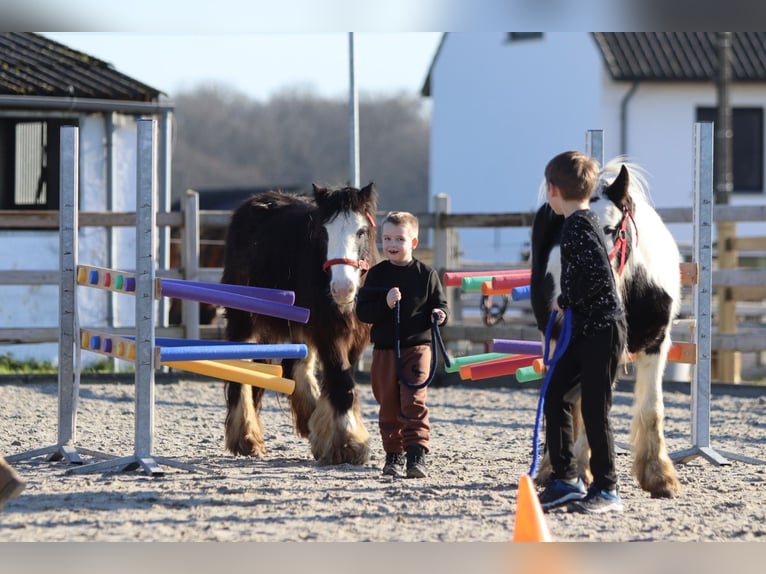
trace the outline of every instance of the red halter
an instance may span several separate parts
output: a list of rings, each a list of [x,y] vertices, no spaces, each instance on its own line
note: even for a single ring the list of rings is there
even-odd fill
[[[632,214],[628,209],[623,209],[623,216],[617,238],[612,249],[609,254],[609,260],[612,261],[618,252],[620,253],[620,262],[618,270],[618,276],[621,276],[624,270],[626,258],[627,246],[627,223],[629,218],[633,222],[633,226],[636,231],[636,246],[638,243],[638,230],[634,220]]]
[[[335,258],[326,261],[323,265],[322,268],[323,271],[327,271],[331,266],[341,264],[349,265],[356,268],[360,269],[362,272],[366,272],[370,267],[369,263],[365,260],[355,260],[347,258]]]

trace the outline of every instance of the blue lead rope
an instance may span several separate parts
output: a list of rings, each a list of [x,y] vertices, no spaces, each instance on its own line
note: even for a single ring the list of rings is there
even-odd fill
[[[571,336],[572,323],[571,316],[571,309],[565,308],[560,333],[553,356],[549,358],[550,350],[551,334],[558,312],[554,310],[551,314],[545,332],[543,361],[547,368],[546,375],[539,396],[533,438],[533,448],[532,463],[529,472],[529,476],[534,477],[537,471],[538,463],[538,447],[540,428],[542,424],[542,420],[544,405],[544,399],[550,379],[556,364],[565,351],[569,343]]]
[[[432,381],[435,375],[438,358],[436,350],[438,346],[447,367],[451,367],[451,362],[445,348],[438,326],[438,316],[435,312],[432,316],[431,335],[432,356],[429,375],[425,382],[418,384],[414,384],[409,382],[404,375],[401,365],[400,332],[400,303],[397,301],[395,308],[395,332],[396,362],[397,374],[400,380],[407,386],[414,389],[420,389],[429,385]]]

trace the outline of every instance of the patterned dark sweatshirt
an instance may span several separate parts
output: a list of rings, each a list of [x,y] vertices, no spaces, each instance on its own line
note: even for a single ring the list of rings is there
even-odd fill
[[[360,290],[357,301],[356,312],[359,319],[366,323],[372,323],[371,338],[376,349],[395,349],[395,310],[388,307],[386,297],[388,290],[397,286],[403,295],[400,304],[400,348],[431,344],[432,309],[442,309],[449,316],[446,297],[437,273],[429,266],[413,258],[411,263],[405,266],[397,266],[385,260],[372,267],[366,275],[364,285]]]
[[[597,215],[591,210],[578,210],[565,219],[561,235],[561,271],[559,305],[562,309],[571,308],[573,317],[572,340],[589,337],[596,331],[625,316],[623,307],[616,291],[615,282],[602,229]]]

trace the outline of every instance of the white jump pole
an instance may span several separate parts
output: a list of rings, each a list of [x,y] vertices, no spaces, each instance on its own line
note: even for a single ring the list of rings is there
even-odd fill
[[[710,410],[712,342],[712,236],[714,199],[713,172],[714,161],[713,144],[713,122],[695,122],[694,128],[693,215],[693,252],[698,265],[698,282],[693,294],[693,308],[695,320],[695,339],[697,355],[691,387],[691,434],[692,446],[669,456],[675,462],[684,463],[701,456],[715,465],[729,465],[729,459],[755,464],[764,464],[764,461],[725,451],[717,451],[710,446]]]
[[[162,457],[153,456],[154,404],[155,370],[158,360],[155,342],[156,311],[155,306],[155,251],[156,239],[155,202],[157,190],[156,120],[142,118],[137,121],[136,257],[135,319],[136,327],[135,396],[134,455],[82,466],[68,470],[72,474],[107,471],[114,468],[125,471],[140,468],[149,476],[163,476],[164,472],[159,464],[190,470],[200,470],[193,466]]]
[[[5,457],[10,463],[47,454],[49,460],[63,460],[71,464],[82,464],[82,460],[73,445],[75,440],[77,389],[75,384],[73,365],[75,338],[75,271],[77,260],[78,242],[77,238],[78,220],[78,165],[79,129],[73,126],[63,126],[60,131],[61,142],[60,161],[59,250],[60,271],[61,275],[59,290],[59,361],[58,384],[58,435],[57,444]]]
[[[599,163],[599,166],[603,168],[604,162],[604,150],[603,143],[604,133],[602,129],[594,130],[587,130],[586,135],[586,148],[585,153],[594,159]]]

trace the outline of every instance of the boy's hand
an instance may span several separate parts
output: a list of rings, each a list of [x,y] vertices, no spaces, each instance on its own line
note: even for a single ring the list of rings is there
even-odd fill
[[[389,290],[386,296],[386,301],[389,308],[393,309],[396,305],[397,302],[401,300],[402,296],[400,291],[397,286]]]
[[[432,310],[432,316],[436,315],[437,319],[437,324],[439,325],[443,324],[446,319],[446,314],[442,309],[436,308]]]

